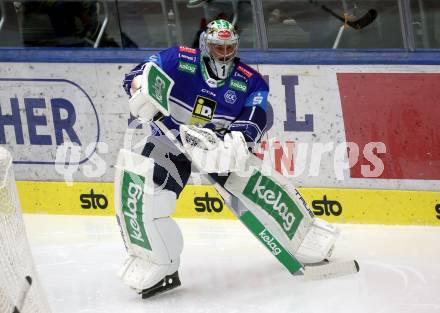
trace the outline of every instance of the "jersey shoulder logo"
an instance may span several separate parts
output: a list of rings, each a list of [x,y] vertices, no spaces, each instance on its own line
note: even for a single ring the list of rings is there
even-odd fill
[[[195,101],[194,107],[192,112],[191,123],[192,124],[201,124],[203,125],[212,120],[217,104],[217,102],[213,100],[203,96],[198,95]]]
[[[191,48],[184,46],[180,46],[179,49],[180,52],[190,53],[191,54],[195,54],[193,55],[197,54],[197,50],[193,48]]]
[[[155,63],[157,62],[159,58],[157,54],[153,54],[155,55],[151,55],[148,59],[149,62],[155,62]]]
[[[247,78],[251,78],[253,75],[252,71],[249,69],[248,69],[241,65],[238,65],[237,68],[237,70],[244,74]]]

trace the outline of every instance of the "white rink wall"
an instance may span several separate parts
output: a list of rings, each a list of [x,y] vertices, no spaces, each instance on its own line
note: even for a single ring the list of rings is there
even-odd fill
[[[112,166],[119,148],[124,145],[134,145],[124,138],[129,118],[126,95],[121,85],[124,75],[135,65],[129,64],[33,63],[2,63],[0,67],[0,101],[3,119],[8,115],[13,116],[3,122],[4,139],[0,138],[1,144],[12,150],[17,164],[16,175],[19,180],[63,180],[61,173],[72,171],[74,181],[113,181]],[[371,160],[359,159],[357,166],[371,166],[369,173],[376,177],[369,179],[367,174],[360,177],[351,177],[344,143],[352,138],[347,138],[341,101],[342,96],[337,76],[341,73],[407,74],[422,73],[433,73],[432,81],[427,81],[428,86],[438,81],[439,66],[377,65],[253,65],[268,79],[270,87],[269,101],[273,111],[273,124],[267,135],[266,158],[270,158],[272,165],[294,180],[296,184],[310,187],[315,186],[357,188],[436,190],[440,187],[440,172],[438,147],[425,147],[432,155],[424,160],[408,160],[408,167],[415,162],[425,162],[434,179],[408,179],[403,174],[401,179],[379,176],[381,165],[380,156],[381,146],[374,145],[363,152],[364,146],[359,145],[360,155],[370,152]],[[59,160],[66,161],[65,169],[55,167],[58,145],[71,141],[80,141],[81,157],[69,160],[59,151]],[[424,125],[427,136],[431,136],[432,146],[439,141],[434,125]],[[416,107],[421,98],[414,94],[408,107]],[[139,136],[133,142],[138,143],[145,132],[138,130]],[[12,111],[15,105],[20,111],[19,116]],[[401,125],[411,128],[411,122]],[[385,153],[396,153],[388,149]],[[439,112],[434,110],[435,119]],[[72,168],[66,170],[68,163]]]
[[[271,127],[257,152],[274,168],[290,178],[296,186],[305,187],[302,192],[316,214],[335,221],[346,222],[437,225],[440,221],[440,199],[436,191],[440,189],[440,106],[438,106],[440,77],[440,65],[281,65],[259,64],[253,65],[269,83],[269,118]],[[15,159],[15,171],[25,212],[41,212],[63,214],[112,214],[113,166],[118,151],[122,146],[139,152],[149,131],[145,129],[127,130],[130,119],[125,92],[122,87],[122,80],[135,64],[119,63],[84,63],[6,62],[0,63],[0,143],[12,151]],[[195,199],[209,194],[220,199],[213,189],[201,186],[182,197],[181,206],[189,212],[180,217],[211,216],[196,210]],[[105,198],[100,208],[109,212],[96,210],[84,212],[84,202],[78,199],[92,190]],[[193,175],[191,183],[197,185],[206,183],[202,176]],[[66,143],[80,143],[66,150]],[[74,188],[66,187],[65,181],[74,184]]]

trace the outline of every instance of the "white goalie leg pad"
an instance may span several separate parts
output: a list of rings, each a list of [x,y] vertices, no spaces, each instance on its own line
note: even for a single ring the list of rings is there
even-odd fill
[[[301,244],[298,250],[296,251],[295,256],[299,261],[305,264],[310,264],[319,262],[325,259],[330,257],[333,251],[334,246],[339,234],[339,230],[333,225],[325,221],[318,218],[314,218],[312,226]]]
[[[284,247],[300,262],[304,264],[319,263],[330,256],[339,233],[335,226],[323,220],[315,218],[305,201],[291,183],[274,170],[267,175],[262,171],[261,162],[252,154],[247,162],[251,169],[246,173],[231,173],[224,187],[242,201],[246,207]],[[242,212],[236,212],[239,217]],[[267,238],[265,234],[259,234]]]
[[[294,255],[304,239],[310,228],[313,222],[313,214],[306,205],[304,200],[292,185],[280,174],[274,171],[268,175],[263,172],[261,162],[256,156],[250,155],[247,163],[248,171],[244,172],[231,173],[224,186],[228,191],[241,200],[246,207],[283,246],[287,250]],[[241,215],[241,211],[235,214]]]
[[[170,216],[174,212],[176,203],[176,193],[166,190],[154,190],[153,175],[154,160],[121,148],[118,157],[115,172],[115,207],[122,234],[129,256],[119,274],[125,283],[139,292],[154,285],[166,276],[175,272],[178,268],[183,247],[183,239],[180,229],[176,223]]]

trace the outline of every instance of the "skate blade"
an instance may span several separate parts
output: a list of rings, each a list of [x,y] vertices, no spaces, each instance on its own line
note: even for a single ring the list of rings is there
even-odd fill
[[[179,278],[177,270],[176,272],[170,275],[166,276],[154,286],[147,289],[142,290],[141,294],[142,298],[142,299],[146,299],[162,293],[173,289],[176,288],[181,285],[180,279]]]

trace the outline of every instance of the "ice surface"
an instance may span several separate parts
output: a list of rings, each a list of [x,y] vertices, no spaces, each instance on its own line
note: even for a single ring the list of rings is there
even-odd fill
[[[339,225],[342,233],[334,254],[334,260],[358,259],[361,269],[359,274],[322,281],[306,281],[301,277],[290,275],[278,262],[238,221],[182,219],[177,220],[182,230],[185,242],[180,271],[182,286],[170,292],[145,300],[120,282],[116,274],[124,259],[125,252],[115,218],[41,215],[24,215],[36,264],[51,307],[55,313],[133,313],[138,312],[165,313],[230,313],[265,312],[288,313],[427,313],[440,312],[440,227],[417,227],[358,225]]]

